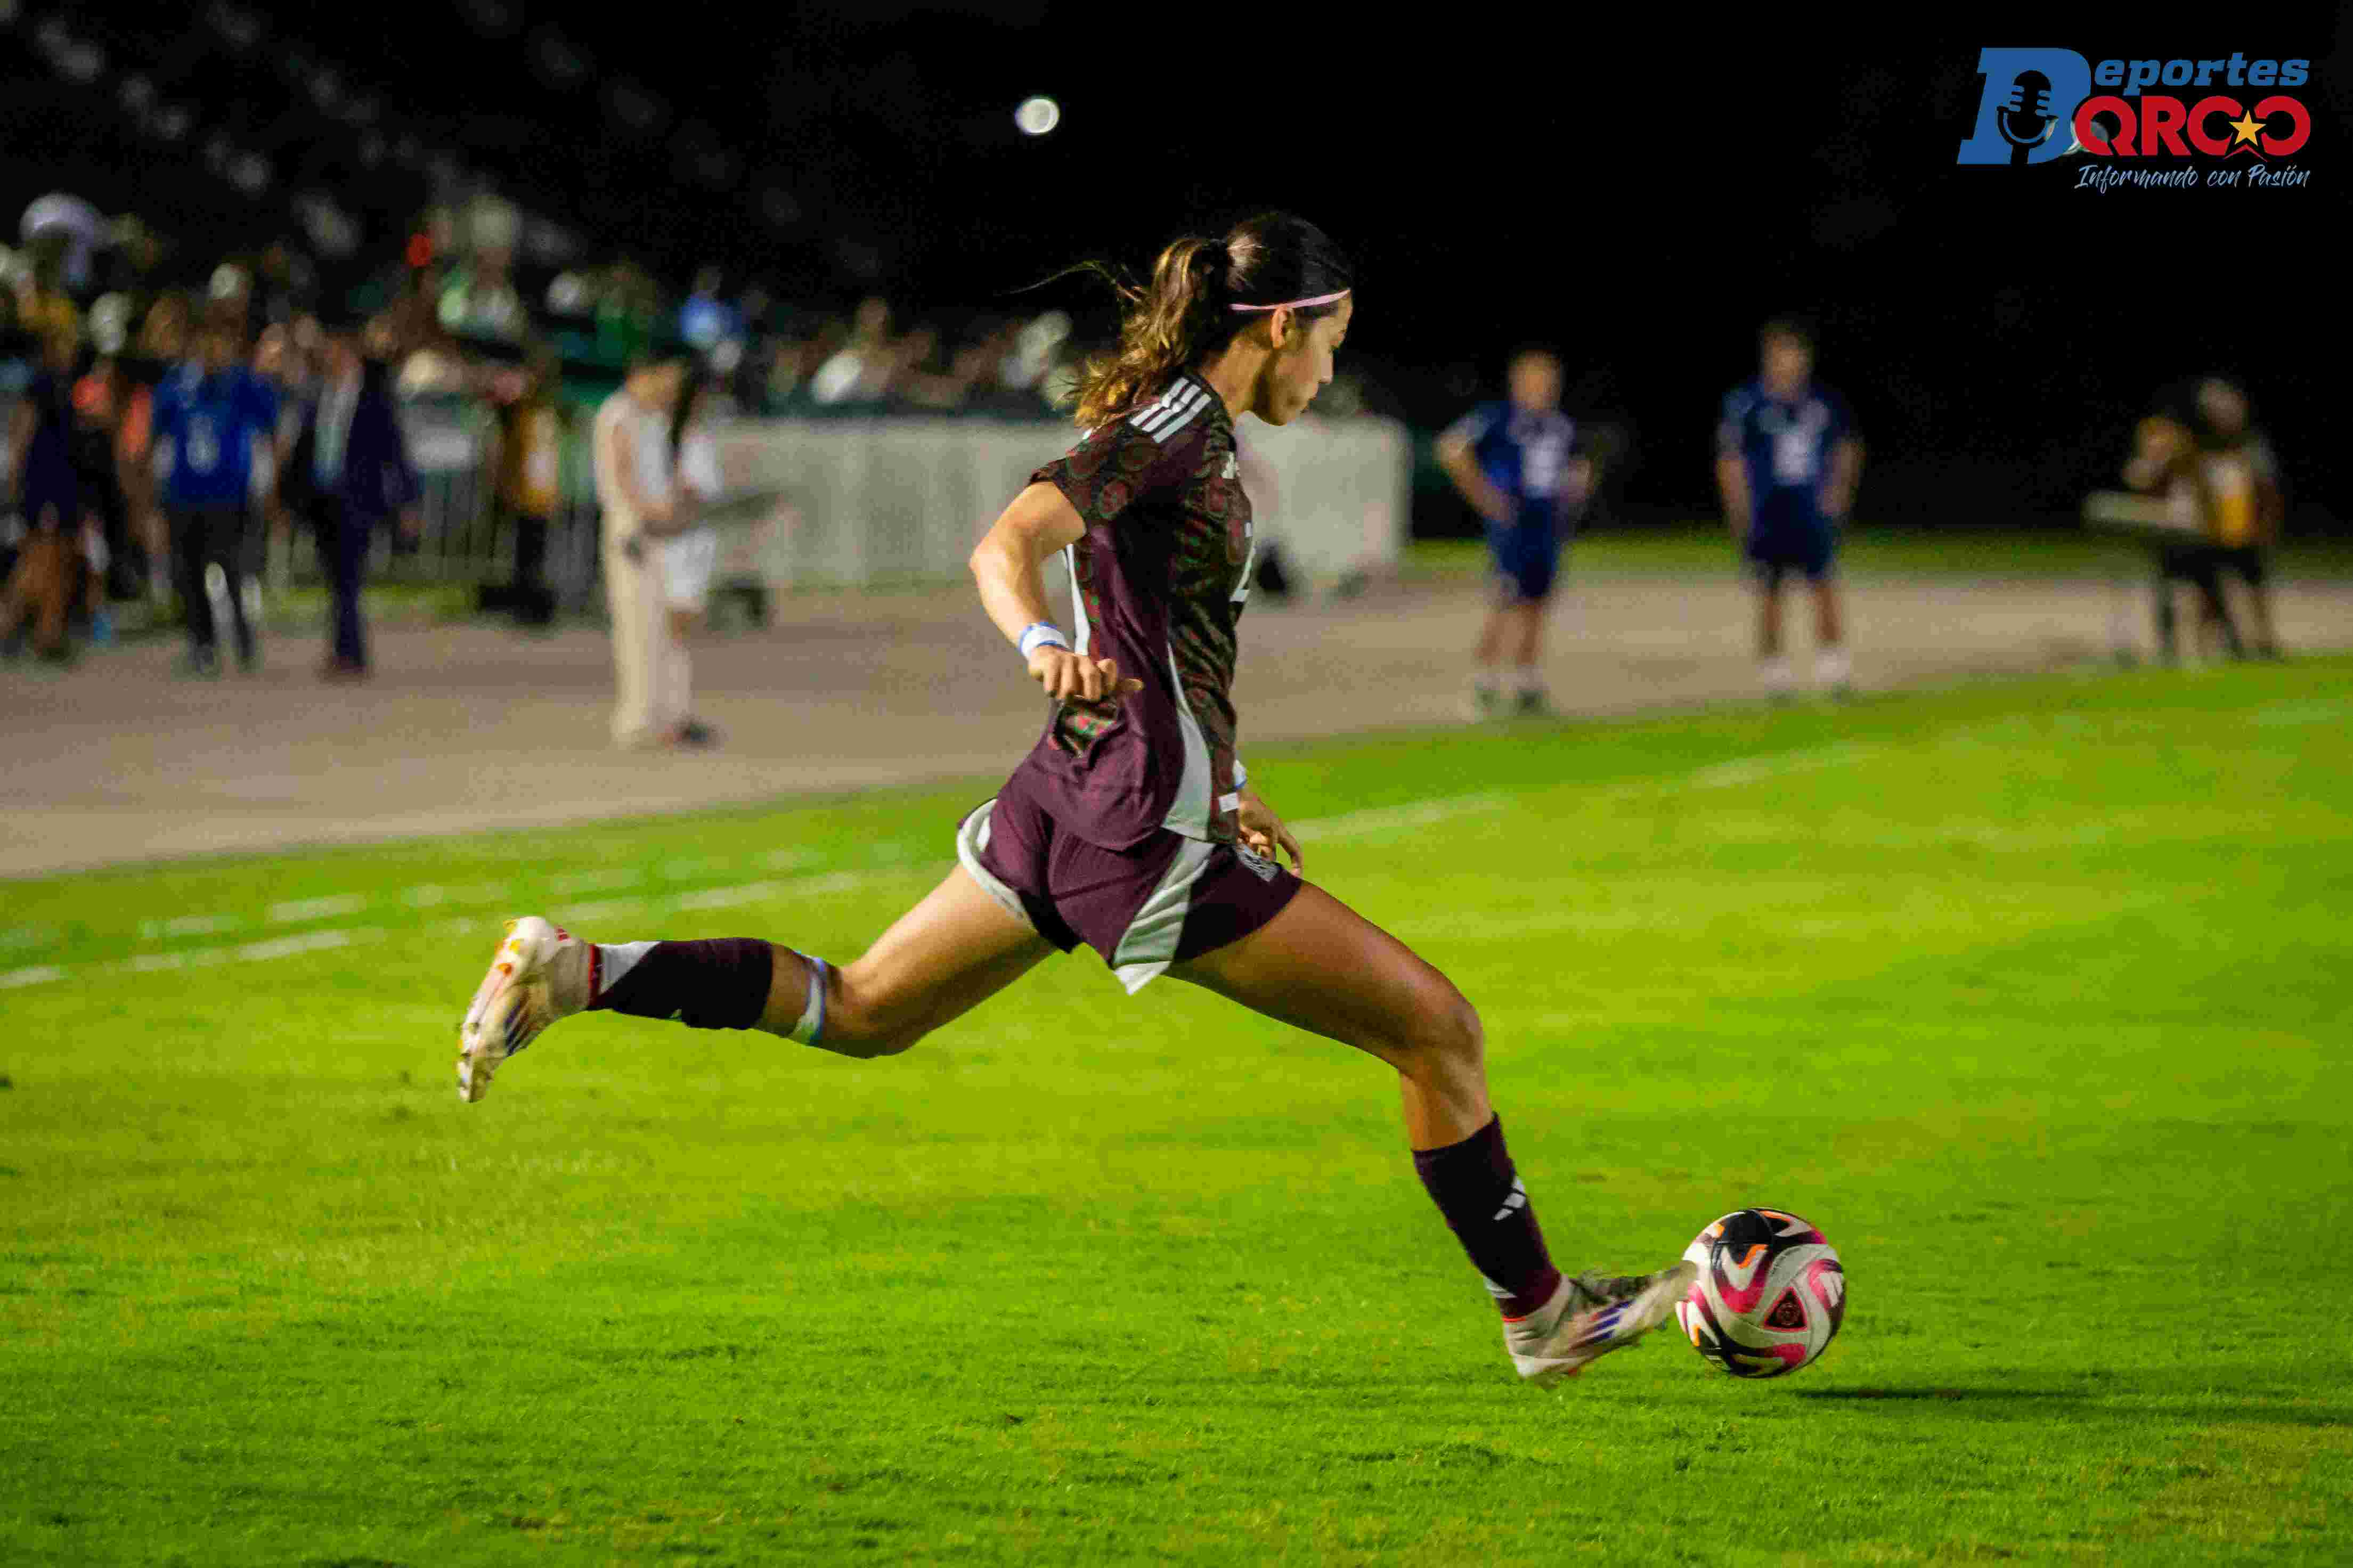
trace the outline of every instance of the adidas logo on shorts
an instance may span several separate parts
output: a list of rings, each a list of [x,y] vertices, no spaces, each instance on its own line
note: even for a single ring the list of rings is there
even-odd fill
[[[1278,873],[1279,866],[1272,860],[1261,856],[1248,847],[1238,844],[1233,847],[1243,866],[1262,880],[1271,882]]]

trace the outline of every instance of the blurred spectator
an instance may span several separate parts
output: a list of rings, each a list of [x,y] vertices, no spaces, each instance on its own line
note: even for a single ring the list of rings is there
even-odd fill
[[[773,414],[813,401],[811,391],[817,374],[848,342],[849,328],[836,318],[815,322],[805,338],[781,337],[772,353],[767,377],[765,408]]]
[[[596,342],[599,354],[615,363],[627,364],[649,353],[659,321],[659,295],[650,277],[633,262],[624,259],[607,269],[598,287],[596,310]]]
[[[683,388],[683,357],[649,349],[633,361],[624,384],[600,405],[592,431],[593,465],[603,521],[604,567],[617,674],[617,697],[611,729],[615,742],[625,747],[703,745],[711,736],[690,728],[691,679],[687,649],[672,634],[660,544],[688,524],[674,491],[670,424]]]
[[[969,381],[953,364],[944,371],[936,365],[940,339],[937,331],[925,326],[911,332],[896,345],[896,364],[887,389],[891,400],[900,407],[921,412],[951,412],[962,406],[970,390]]]
[[[81,313],[59,285],[59,261],[56,256],[35,253],[22,276],[16,290],[17,321],[20,327],[47,342],[52,334],[61,332],[79,342]]]
[[[470,383],[463,349],[442,322],[438,302],[444,297],[443,268],[436,262],[417,270],[389,308],[375,316],[372,327],[385,339],[381,356],[396,367],[396,385],[402,396],[419,397],[462,394]]]
[[[519,342],[528,323],[525,309],[512,279],[512,251],[502,246],[491,246],[480,250],[471,261],[454,269],[438,295],[438,314],[440,324],[451,333]]]
[[[2192,535],[2189,540],[2167,540],[2157,545],[2154,608],[2160,658],[2170,664],[2179,658],[2175,584],[2188,584],[2197,600],[2200,644],[2211,653],[2217,643],[2236,658],[2249,651],[2230,610],[2221,578],[2226,569],[2242,577],[2252,593],[2256,652],[2276,658],[2278,651],[2269,597],[2264,546],[2275,536],[2284,502],[2271,449],[2253,427],[2245,397],[2233,384],[2209,376],[2167,397],[2159,412],[2140,421],[2135,452],[2124,468],[2125,481],[2137,490],[2164,497]]]
[[[100,353],[111,355],[122,353],[128,345],[133,320],[132,300],[126,294],[115,292],[103,295],[92,302],[85,321],[90,345]]]
[[[255,268],[255,293],[261,321],[271,325],[285,325],[314,306],[317,288],[315,271],[308,258],[294,250],[286,240],[275,240],[260,256]]]
[[[2249,592],[2253,651],[2259,658],[2281,658],[2269,591],[2266,551],[2276,540],[2285,514],[2285,495],[2270,444],[2253,425],[2245,393],[2225,378],[2210,376],[2200,382],[2195,394],[2193,427],[2200,455],[2200,477],[2211,505],[2221,570],[2240,575]]]
[[[1018,329],[1012,349],[1000,372],[1001,384],[1015,392],[1028,394],[1059,406],[1061,402],[1047,396],[1045,384],[1050,373],[1066,367],[1074,356],[1066,353],[1072,324],[1069,315],[1054,310],[1036,317]]]
[[[546,545],[561,497],[561,446],[569,416],[560,398],[560,367],[553,347],[540,342],[531,345],[521,386],[498,407],[493,465],[493,490],[501,521],[513,531],[513,576],[504,592],[485,592],[482,608],[507,608],[522,626],[545,626],[554,620],[554,598],[545,581]]]
[[[415,509],[420,491],[394,403],[389,365],[364,358],[357,324],[346,320],[326,333],[326,369],[289,454],[287,495],[314,527],[318,552],[330,581],[332,607],[330,649],[321,667],[322,678],[334,681],[364,680],[369,672],[362,605],[365,568],[375,531],[388,517],[400,516],[403,535],[414,539],[420,526]]]
[[[252,494],[256,443],[271,440],[277,419],[276,399],[269,386],[237,362],[237,339],[223,325],[208,324],[195,335],[199,359],[176,368],[156,389],[153,417],[155,460],[164,471],[163,500],[168,515],[180,592],[187,616],[190,647],[182,669],[197,677],[217,676],[216,616],[208,584],[216,571],[231,618],[241,668],[258,668],[260,648],[244,588],[247,532],[253,520]]]
[[[157,603],[167,601],[170,590],[168,539],[155,504],[150,458],[153,395],[150,387],[133,379],[120,356],[103,354],[73,390],[77,416],[106,431],[111,446],[111,473],[122,514],[121,531],[128,540],[119,539],[110,519],[108,540],[113,553],[111,591],[116,598],[138,597],[142,592]]]
[[[128,214],[117,219],[111,228],[111,247],[103,254],[105,288],[126,296],[133,317],[142,314],[158,292],[158,278],[165,251],[162,241],[137,216]]]
[[[150,558],[147,539],[136,524],[125,479],[124,453],[134,447],[142,451],[149,402],[143,389],[133,386],[118,358],[101,355],[70,391],[75,415],[73,458],[85,521],[92,533],[91,564],[106,574],[105,589],[112,597],[132,598],[139,595]],[[111,641],[111,624],[104,618],[102,605],[92,626],[93,642]],[[126,425],[142,426],[136,444],[126,440]]]
[[[112,226],[100,211],[85,199],[65,193],[51,193],[37,198],[26,208],[20,222],[20,235],[26,247],[37,255],[53,258],[58,265],[57,278],[65,291],[76,295],[85,295],[97,281],[96,258],[113,241]]]
[[[809,395],[820,406],[878,405],[883,401],[902,366],[901,350],[891,331],[892,314],[889,301],[875,296],[862,300],[855,314],[847,342],[822,363],[810,382]]]
[[[194,311],[186,294],[174,289],[159,297],[146,313],[136,341],[136,351],[141,357],[168,363],[177,362],[187,354]]]
[[[690,637],[699,629],[707,606],[719,552],[717,530],[708,522],[695,521],[672,537],[660,541],[661,579],[669,636],[678,659],[676,700],[681,710],[680,739],[687,744],[710,745],[718,740],[716,730],[692,715],[686,650]],[[681,520],[690,519],[720,496],[723,487],[716,447],[704,416],[713,399],[714,380],[706,374],[690,374],[681,389],[668,431],[672,491]]]
[[[69,388],[79,345],[69,330],[53,329],[42,337],[43,358],[16,407],[11,429],[12,472],[16,476],[19,506],[27,531],[0,601],[0,634],[13,655],[29,624],[36,651],[45,658],[61,660],[70,656],[66,638],[69,597],[74,583],[73,556],[81,533],[82,509],[73,448],[75,419]]]
[[[243,342],[250,331],[253,289],[251,273],[244,267],[233,261],[225,261],[216,268],[209,280],[203,312],[205,321],[227,332],[233,339]]]
[[[697,275],[691,293],[680,309],[678,322],[680,334],[691,347],[706,355],[722,342],[741,340],[744,330],[742,312],[720,297],[723,276],[717,268],[706,267]]]

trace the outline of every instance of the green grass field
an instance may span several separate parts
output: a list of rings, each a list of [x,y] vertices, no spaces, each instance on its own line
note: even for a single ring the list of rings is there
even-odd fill
[[[707,1034],[603,1016],[560,1026],[469,1108],[451,1090],[454,1026],[504,913],[540,908],[600,938],[768,933],[842,959],[944,870],[951,822],[987,784],[543,833],[0,883],[0,1563],[1168,1563],[2343,1562],[2353,1556],[2353,1363],[2334,1288],[2353,1210],[2353,989],[2345,918],[2353,902],[2353,661],[1991,683],[1860,703],[1370,739],[1252,754],[1269,798],[1309,828],[1310,872],[1446,967],[1484,1012],[1498,1102],[1562,1263],[1658,1268],[1719,1211],[1759,1201],[1796,1208],[1842,1247],[1852,1294],[1844,1333],[1820,1365],[1777,1384],[1731,1382],[1667,1333],[1550,1394],[1514,1382],[1483,1291],[1414,1182],[1381,1067],[1166,982],[1130,1002],[1089,955],[1062,960],[902,1059],[853,1064],[754,1034]]]

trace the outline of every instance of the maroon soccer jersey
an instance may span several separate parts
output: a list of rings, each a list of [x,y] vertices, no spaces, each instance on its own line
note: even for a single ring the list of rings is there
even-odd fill
[[[1239,481],[1233,425],[1219,395],[1198,376],[1186,373],[1145,406],[1090,431],[1067,456],[1035,471],[1032,480],[1055,484],[1079,512],[1086,531],[1065,553],[1073,583],[1079,650],[1116,660],[1121,676],[1141,679],[1144,689],[1119,700],[1059,702],[1039,743],[1021,765],[1039,798],[1064,829],[1105,848],[1130,848],[1165,829],[1198,841],[1233,842],[1235,718],[1230,695],[1237,655],[1236,623],[1247,597],[1253,545],[1250,506]]]

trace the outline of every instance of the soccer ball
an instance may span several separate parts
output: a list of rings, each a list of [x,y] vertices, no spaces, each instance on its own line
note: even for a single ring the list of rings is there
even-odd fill
[[[1826,1349],[1841,1324],[1845,1301],[1845,1281],[1839,1254],[1810,1222],[1797,1215],[1770,1208],[1750,1208],[1725,1215],[1706,1227],[1683,1254],[1701,1273],[1676,1308],[1677,1319],[1698,1352],[1725,1372],[1742,1378],[1777,1377],[1809,1365]]]

